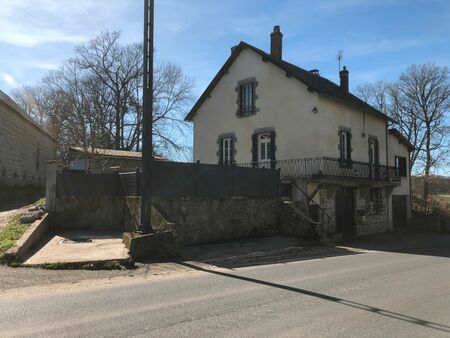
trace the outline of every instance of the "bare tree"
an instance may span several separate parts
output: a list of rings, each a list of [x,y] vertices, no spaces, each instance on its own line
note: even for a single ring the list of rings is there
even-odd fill
[[[423,65],[411,65],[405,72],[401,74],[398,84],[399,92],[403,96],[409,111],[409,115],[416,119],[416,123],[421,125],[423,130],[423,138],[420,143],[422,152],[418,155],[423,171],[425,177],[423,195],[424,200],[427,200],[429,195],[429,179],[432,169],[440,165],[448,156],[448,145],[447,141],[448,133],[448,126],[446,126],[446,116],[449,112],[450,108],[450,87],[449,70],[445,67],[440,67],[434,64],[427,64]]]
[[[392,85],[383,81],[378,81],[374,83],[369,83],[361,85],[356,88],[356,94],[362,99],[383,113],[388,114],[389,112],[389,92]]]
[[[42,125],[53,133],[59,142],[62,154],[68,145],[131,150],[140,150],[142,141],[142,47],[138,44],[120,45],[120,32],[104,32],[87,43],[76,47],[75,56],[64,63],[58,70],[50,72],[37,86],[26,87],[16,90],[14,97],[21,106]],[[156,152],[167,157],[179,157],[187,152],[187,146],[182,142],[189,127],[183,120],[188,105],[192,99],[193,81],[184,75],[180,67],[172,63],[158,63],[154,76],[154,147]]]
[[[447,67],[441,67],[434,64],[410,65],[400,76],[397,82],[389,84],[378,82],[358,87],[357,94],[367,102],[388,115],[398,122],[397,126],[408,139],[414,148],[410,155],[410,169],[414,168],[415,172],[424,176],[422,197],[426,205],[430,192],[429,187],[430,178],[434,170],[442,164],[448,164],[450,127],[448,125],[448,121],[450,109],[450,84],[449,71]]]

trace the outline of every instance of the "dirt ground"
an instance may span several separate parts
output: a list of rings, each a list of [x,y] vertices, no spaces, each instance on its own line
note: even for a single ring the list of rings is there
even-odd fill
[[[26,208],[23,209],[21,208],[17,209],[16,209],[5,211],[0,212],[0,230],[2,230],[7,224],[8,219],[16,214],[22,210],[26,210]]]

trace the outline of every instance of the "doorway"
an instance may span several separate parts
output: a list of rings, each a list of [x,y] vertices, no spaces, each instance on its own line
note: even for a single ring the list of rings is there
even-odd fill
[[[336,227],[337,233],[342,233],[344,239],[348,239],[353,237],[356,235],[355,226],[355,217],[354,196],[354,192],[353,188],[342,187],[336,191],[335,200]]]
[[[403,228],[407,226],[407,197],[409,196],[403,195],[393,195],[392,198],[392,208],[393,226],[394,230],[397,230]]]

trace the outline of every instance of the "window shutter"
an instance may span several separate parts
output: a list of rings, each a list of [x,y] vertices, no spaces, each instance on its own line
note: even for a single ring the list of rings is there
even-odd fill
[[[402,170],[402,175],[403,177],[407,177],[407,170],[406,161],[406,157],[403,157],[401,163],[401,168],[402,166],[401,172]]]
[[[231,138],[230,141],[230,163],[231,165],[234,164],[234,160],[235,146],[234,138]]]
[[[219,145],[219,150],[218,152],[219,156],[219,160],[218,164],[221,165],[223,165],[223,138],[221,138],[218,143]]]
[[[275,164],[276,158],[276,153],[275,155],[276,150],[276,146],[275,142],[276,136],[275,131],[272,131],[270,134],[270,152],[271,168],[274,169],[275,169],[276,163]]]
[[[258,156],[258,138],[257,140],[258,134],[253,134],[252,137],[252,158],[253,166],[257,166]]]
[[[351,142],[352,136],[350,132],[348,132],[347,135],[347,159],[350,160],[351,158],[351,149],[352,151]]]

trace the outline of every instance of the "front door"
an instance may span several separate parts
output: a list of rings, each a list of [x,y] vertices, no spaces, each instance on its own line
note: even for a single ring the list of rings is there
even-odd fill
[[[341,188],[337,190],[335,198],[336,229],[338,233],[342,233],[344,239],[348,239],[355,236],[355,226],[354,193],[352,188]]]

